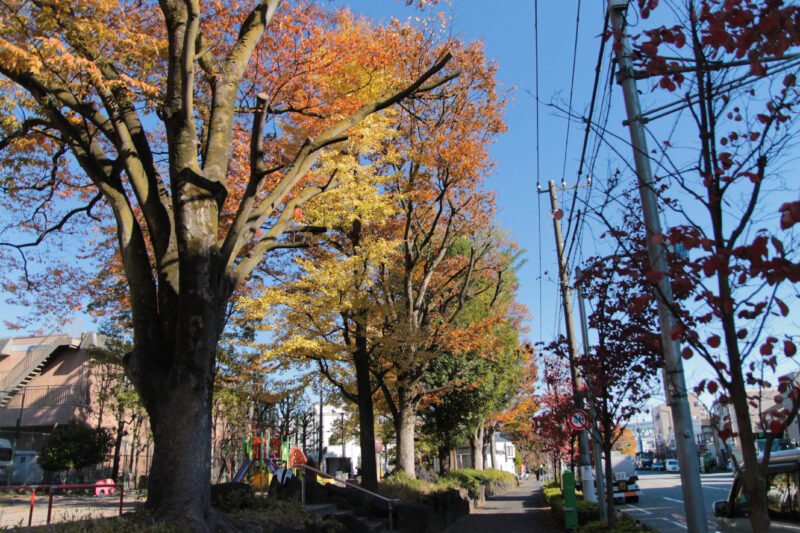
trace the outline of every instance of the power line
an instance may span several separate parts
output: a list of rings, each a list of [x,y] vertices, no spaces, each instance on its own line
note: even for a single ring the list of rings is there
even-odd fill
[[[581,0],[578,0],[574,42],[569,97],[568,109],[572,109],[574,89],[574,84],[576,68],[579,30],[580,15],[581,7]],[[571,118],[568,114],[564,154],[562,170],[562,182],[565,178],[566,172],[566,166],[568,151],[571,122]]]
[[[534,0],[534,30],[535,52],[535,96],[536,106],[535,129],[537,190],[540,183],[540,147],[539,122],[540,110],[539,87],[539,61],[538,38],[538,0]],[[540,195],[537,194],[538,251],[539,267],[539,326],[540,332],[539,336],[541,341],[543,335],[543,270],[542,247],[542,231],[541,204]]]

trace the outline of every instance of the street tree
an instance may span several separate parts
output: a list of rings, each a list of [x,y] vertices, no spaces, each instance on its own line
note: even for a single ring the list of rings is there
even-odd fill
[[[410,76],[393,76],[389,65],[404,43],[402,32],[374,25],[302,0],[282,7],[280,0],[221,4],[196,0],[151,2],[79,0],[75,2],[13,0],[0,6],[0,67],[2,99],[3,201],[11,227],[3,243],[5,271],[23,272],[23,279],[6,283],[5,289],[57,294],[62,286],[89,278],[73,258],[86,256],[92,269],[111,261],[102,245],[114,234],[131,314],[133,349],[125,356],[125,368],[148,413],[155,443],[147,502],[157,520],[177,522],[196,531],[206,531],[220,518],[209,506],[211,411],[217,343],[223,330],[229,302],[271,251],[297,248],[300,234],[313,230],[302,223],[302,204],[338,186],[337,175],[322,175],[316,166],[321,154],[347,139],[348,131],[373,114],[439,85],[450,54],[427,57]],[[61,255],[44,252],[45,269],[34,268],[35,245],[66,244]],[[376,91],[364,79],[386,78]],[[82,298],[66,302],[71,310]]]
[[[642,266],[647,264],[644,230],[641,226],[631,228],[630,224],[616,230],[613,235],[605,235],[606,240],[615,242],[618,238],[630,243],[633,254],[617,247],[617,253],[588,259],[578,282],[593,309],[588,318],[588,325],[597,340],[585,350],[576,365],[586,378],[587,398],[595,414],[596,433],[592,432],[601,446],[605,462],[605,487],[614,487],[611,453],[631,418],[639,412],[650,397],[658,381],[658,371],[663,365],[663,354],[657,324],[655,303],[651,288],[640,281]],[[610,528],[616,523],[615,503],[612,489],[605,493]]]
[[[658,244],[682,245],[691,257],[675,282],[693,291],[691,300],[671,308],[677,323],[670,336],[687,344],[681,354],[685,359],[697,355],[707,361],[714,374],[697,388],[717,395],[719,402],[733,406],[742,447],[743,477],[753,530],[768,530],[766,474],[770,445],[760,459],[750,414],[753,401],[747,387],[766,388],[776,383],[765,376],[776,371],[783,357],[792,357],[796,350],[795,338],[779,334],[781,316],[789,315],[788,297],[794,291],[783,281],[797,282],[796,264],[792,262],[793,250],[783,245],[785,237],[768,218],[775,215],[782,200],[775,192],[787,189],[781,171],[797,128],[798,90],[796,84],[797,63],[789,53],[800,44],[796,28],[800,18],[800,7],[778,0],[758,3],[706,0],[686,2],[680,10],[658,8],[659,2],[638,0],[644,18],[656,9],[677,15],[674,25],[643,30],[634,50],[641,72],[630,73],[639,77],[655,77],[661,94],[682,93],[678,100],[661,110],[688,109],[698,136],[696,155],[685,165],[667,140],[659,146],[667,163],[664,172],[673,202],[663,201],[681,220],[666,233],[649,236]],[[796,416],[800,394],[790,378],[780,377],[777,386],[792,399],[787,409],[775,409],[761,421],[773,438]],[[656,281],[665,273],[647,272],[649,280]],[[730,424],[720,430],[723,437],[730,436]]]

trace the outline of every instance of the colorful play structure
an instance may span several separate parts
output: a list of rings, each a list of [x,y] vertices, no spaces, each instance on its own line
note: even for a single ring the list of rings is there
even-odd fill
[[[295,470],[294,475],[299,475],[299,468],[306,463],[306,458],[302,450],[294,446],[289,439],[278,436],[270,436],[263,434],[259,436],[250,436],[243,441],[243,463],[232,480],[238,482],[248,482],[254,489],[261,490],[268,489],[273,476],[277,476],[281,484],[293,476],[292,471]]]

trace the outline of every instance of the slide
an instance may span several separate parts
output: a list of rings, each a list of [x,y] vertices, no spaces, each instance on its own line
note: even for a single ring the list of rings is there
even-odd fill
[[[246,459],[243,464],[237,472],[233,479],[234,482],[242,482],[244,479],[248,471],[252,465],[256,461],[253,459]]]

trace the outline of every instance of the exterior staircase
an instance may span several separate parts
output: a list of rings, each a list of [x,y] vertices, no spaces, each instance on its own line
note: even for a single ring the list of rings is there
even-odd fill
[[[5,408],[11,399],[21,390],[36,376],[40,373],[53,353],[60,347],[65,345],[77,348],[79,345],[77,340],[68,335],[57,334],[51,333],[36,345],[28,349],[26,356],[6,374],[0,379],[0,408]]]

